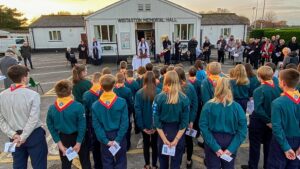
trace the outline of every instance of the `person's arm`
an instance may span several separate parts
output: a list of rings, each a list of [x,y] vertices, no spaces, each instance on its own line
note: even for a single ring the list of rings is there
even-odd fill
[[[253,96],[254,102],[254,106],[255,114],[261,118],[266,124],[271,122],[271,119],[267,114],[264,108],[264,100],[265,102],[264,97],[265,93],[262,91],[258,89],[257,88],[254,92]]]
[[[13,130],[9,124],[8,124],[6,119],[4,118],[3,113],[9,113],[7,112],[2,112],[1,107],[0,110],[0,128],[4,134],[6,134],[9,138],[13,138],[13,137],[16,133],[17,132]],[[2,97],[1,99],[3,99]]]
[[[85,110],[84,108],[80,103],[80,107],[78,107],[77,119],[78,129],[78,135],[76,141],[78,143],[82,143],[83,140],[86,132],[86,121]]]
[[[195,88],[192,86],[191,85],[191,89],[190,98],[191,98],[190,103],[191,101],[190,107],[189,122],[192,123],[195,121],[198,108],[198,99],[197,97]]]
[[[117,136],[115,139],[116,142],[120,144],[123,139],[125,136],[125,135],[127,132],[129,125],[128,111],[127,106],[128,105],[124,104],[123,111],[121,115],[120,127],[118,131]]]
[[[157,102],[159,96],[160,95],[156,96],[153,102],[152,109],[153,107],[153,112],[154,124],[155,128],[159,130],[160,129],[162,129],[162,124],[160,120],[161,111],[160,110],[160,106],[161,106],[159,102],[158,104],[158,100]]]
[[[240,146],[244,141],[246,139],[247,133],[247,121],[245,113],[241,106],[238,104],[236,104],[236,109],[233,111],[236,111],[238,119],[238,125],[234,136],[232,140],[230,145],[227,148],[228,151],[230,151],[230,153],[235,153]]]
[[[207,85],[204,80],[203,82],[202,80],[201,89],[201,96],[203,103],[204,104],[210,100],[210,97],[208,93],[209,90]]]
[[[144,129],[143,119],[142,108],[142,98],[139,96],[142,94],[138,93],[137,92],[135,99],[135,103],[134,108],[135,106],[135,115],[137,127],[142,130]]]
[[[94,128],[97,139],[98,140],[104,144],[106,145],[108,144],[110,140],[108,139],[104,130],[103,121],[102,123],[101,117],[100,117],[96,114],[100,114],[99,111],[95,105],[95,104],[94,102],[92,109],[92,120],[93,128]]]
[[[179,129],[180,131],[184,131],[188,126],[190,117],[189,118],[190,114],[189,114],[191,110],[190,109],[190,104],[191,104],[187,96],[184,96],[184,98],[181,109],[180,118]],[[179,134],[178,132],[177,134]]]
[[[29,118],[28,118],[24,128],[23,127],[23,132],[20,136],[21,138],[21,142],[25,142],[29,135],[30,135],[37,125],[38,122],[39,124],[40,116],[40,95],[36,93],[33,97],[32,101],[29,106],[31,106],[30,109]]]
[[[60,139],[59,135],[55,128],[54,124],[54,120],[55,120],[53,116],[52,107],[54,106],[51,106],[48,111],[46,119],[46,123],[49,131],[55,143],[57,143],[61,140]]]

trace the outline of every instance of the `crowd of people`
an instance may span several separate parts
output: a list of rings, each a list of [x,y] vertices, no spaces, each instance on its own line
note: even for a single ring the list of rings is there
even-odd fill
[[[62,80],[56,83],[55,90],[57,97],[53,105],[49,107],[46,119],[47,128],[58,147],[61,161],[62,169],[70,169],[72,160],[67,158],[70,146],[78,155],[83,169],[91,169],[93,164],[95,169],[122,169],[127,168],[127,158],[126,153],[131,147],[131,132],[133,127],[136,134],[142,133],[143,141],[144,168],[179,169],[182,164],[183,154],[186,153],[186,168],[192,168],[193,164],[192,158],[195,139],[202,137],[204,141],[198,144],[204,149],[205,157],[205,164],[208,169],[234,169],[238,149],[249,135],[249,161],[247,165],[243,165],[242,168],[258,168],[261,143],[264,147],[264,168],[275,169],[300,168],[300,162],[297,157],[300,153],[300,112],[299,73],[300,67],[293,63],[288,64],[276,74],[276,64],[268,62],[258,69],[256,75],[251,64],[238,64],[231,70],[229,78],[222,71],[221,64],[217,62],[211,62],[205,68],[201,60],[196,60],[194,65],[186,72],[182,64],[164,66],[160,69],[149,63],[144,67],[139,67],[136,76],[133,70],[128,69],[127,62],[121,61],[118,72],[114,75],[109,67],[103,68],[101,72],[94,73],[91,82],[87,78],[87,69],[84,64],[74,64],[72,81]],[[31,157],[31,163],[34,169],[46,169],[48,149],[45,137],[46,128],[42,126],[40,114],[40,97],[38,93],[27,88],[29,70],[26,66],[14,65],[8,68],[7,74],[13,84],[6,90],[0,93],[0,129],[9,137],[11,142],[16,144],[16,149],[13,153],[13,167],[17,169],[22,168],[27,168],[27,159]],[[246,114],[247,108],[253,99],[255,109],[251,112],[248,130]],[[189,135],[186,131],[197,131],[196,135]],[[120,147],[113,155],[111,148]],[[92,151],[94,163],[91,163],[90,153]],[[165,153],[173,149],[174,155]]]

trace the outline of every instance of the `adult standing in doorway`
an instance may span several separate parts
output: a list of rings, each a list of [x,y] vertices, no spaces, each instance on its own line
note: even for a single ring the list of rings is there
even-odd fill
[[[176,65],[179,61],[180,55],[180,47],[181,43],[178,37],[175,42],[175,46],[174,44],[175,50],[175,56],[174,61],[175,59],[175,63]]]
[[[154,57],[156,56],[156,52],[155,39],[153,38],[151,38],[150,45],[151,46],[150,50]]]
[[[139,58],[146,58],[150,56],[150,49],[148,44],[143,37],[142,39],[141,37],[141,41],[139,42],[138,49],[138,54]]]
[[[220,38],[217,42],[218,56],[218,62],[224,64],[225,48],[227,43],[223,36],[220,36]]]
[[[210,61],[211,49],[211,45],[210,41],[206,35],[205,38],[205,42],[203,44],[203,54],[206,62],[209,63]]]
[[[93,38],[93,41],[91,49],[92,60],[92,64],[97,65],[99,65],[101,62],[101,54],[102,50],[101,49],[101,45],[99,41],[95,38]]]
[[[86,65],[88,57],[88,48],[84,41],[81,41],[77,49],[79,53],[79,58],[82,62],[82,64]]]
[[[190,61],[191,65],[193,65],[196,59],[196,49],[198,45],[198,42],[194,36],[188,43],[188,49],[190,53]]]
[[[31,57],[31,48],[28,44],[28,42],[24,42],[23,45],[22,47],[21,45],[21,50],[20,50],[22,57],[23,57],[25,66],[27,67],[27,61],[28,59],[31,69],[33,69],[33,67]]]
[[[163,47],[165,54],[164,52],[164,57],[165,65],[169,65],[170,63],[170,59],[171,55],[170,51],[171,47],[171,42],[168,37],[169,36],[166,36],[163,42]]]
[[[233,35],[231,35],[228,41],[226,49],[227,49],[228,53],[228,59],[234,60],[233,59],[232,55],[233,53],[234,47],[236,46],[236,42]]]
[[[13,50],[9,49],[8,49],[5,54],[5,55],[0,61],[0,68],[1,72],[6,78],[5,80],[4,78],[4,83],[5,89],[9,88],[13,83],[11,79],[9,78],[7,74],[9,67],[14,66],[12,65],[17,65],[18,63],[16,59],[15,58],[16,55]]]

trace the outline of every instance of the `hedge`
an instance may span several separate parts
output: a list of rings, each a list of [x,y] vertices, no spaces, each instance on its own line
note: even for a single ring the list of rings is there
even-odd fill
[[[266,37],[270,38],[275,35],[280,35],[280,37],[286,41],[287,44],[291,39],[292,37],[296,36],[299,43],[300,39],[300,28],[285,28],[283,29],[256,29],[250,32],[250,38],[259,38]]]

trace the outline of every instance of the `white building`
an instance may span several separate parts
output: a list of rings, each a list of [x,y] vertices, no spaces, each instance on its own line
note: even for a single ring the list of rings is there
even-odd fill
[[[226,40],[230,35],[234,35],[235,39],[239,39],[246,40],[247,38],[247,29],[249,25],[249,21],[247,18],[238,16],[234,13],[214,13],[212,14],[202,14],[202,21],[201,30],[202,28],[201,35],[201,40],[202,44],[206,35],[210,40],[211,44],[215,45],[219,39],[220,35],[223,35]]]
[[[167,35],[172,42],[178,37],[183,42],[187,42],[194,36],[198,39],[200,39],[201,22],[201,14],[192,11],[166,0],[121,0],[96,12],[89,16],[85,17],[86,24],[87,38],[90,45],[94,37],[100,41],[102,46],[103,56],[111,56],[119,54],[123,56],[131,56],[137,54],[137,43],[143,36],[148,41],[154,38],[155,42],[156,53],[160,53],[162,50],[162,42],[161,37]]]
[[[68,47],[77,48],[81,40],[81,35],[85,33],[84,21],[83,16],[79,15],[46,15],[41,17],[29,26],[29,31],[31,38],[31,45],[33,49],[41,50],[58,49],[64,49]]]

